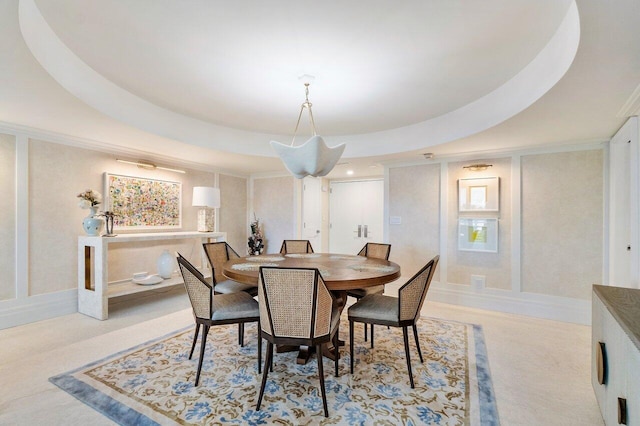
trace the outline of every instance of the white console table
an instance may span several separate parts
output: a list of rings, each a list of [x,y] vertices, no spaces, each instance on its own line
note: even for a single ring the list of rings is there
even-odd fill
[[[226,232],[163,232],[159,233],[146,233],[124,234],[113,237],[87,236],[79,236],[78,241],[78,312],[102,320],[108,319],[108,299],[115,297],[163,288],[182,284],[182,277],[169,278],[158,284],[147,286],[138,285],[128,280],[108,283],[108,245],[115,243],[128,243],[146,241],[188,239],[199,239],[203,242],[218,241],[226,241]],[[203,265],[208,264],[203,250]]]

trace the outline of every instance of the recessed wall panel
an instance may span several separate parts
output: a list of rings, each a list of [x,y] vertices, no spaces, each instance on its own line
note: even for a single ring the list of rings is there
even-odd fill
[[[584,151],[522,156],[522,291],[589,300],[591,296],[591,285],[602,281],[603,260],[603,150]]]
[[[221,207],[219,210],[219,226],[220,230],[227,232],[227,242],[242,256],[246,255],[247,251],[247,237],[248,233],[247,214],[247,178],[219,174],[219,183],[221,194]]]
[[[16,255],[15,251],[16,213],[16,141],[13,135],[0,134],[0,254],[0,272],[0,300],[12,299],[16,297],[15,284]]]
[[[456,284],[471,285],[473,275],[484,277],[485,286],[489,288],[509,290],[512,288],[511,271],[512,250],[511,245],[511,220],[512,216],[511,207],[511,157],[493,159],[484,159],[480,162],[492,165],[488,169],[481,171],[473,171],[463,167],[479,161],[451,162],[448,167],[448,282]],[[483,178],[499,177],[499,211],[483,212],[459,212],[458,183],[459,179]],[[469,218],[486,218],[497,219],[498,231],[497,252],[482,252],[459,250],[459,221],[460,217]]]
[[[294,210],[294,184],[293,177],[288,177],[262,178],[253,180],[253,210],[261,223],[266,245],[266,253],[275,253],[279,252],[283,239],[295,239],[296,237],[293,225],[295,223]]]
[[[429,261],[434,256],[439,253],[440,227],[439,217],[440,195],[440,164],[435,164],[406,167],[389,168],[389,218],[394,220],[388,224],[389,234],[389,242],[392,246],[390,260],[400,263],[403,278],[408,279]],[[439,267],[434,276],[434,280],[439,281],[440,273]]]

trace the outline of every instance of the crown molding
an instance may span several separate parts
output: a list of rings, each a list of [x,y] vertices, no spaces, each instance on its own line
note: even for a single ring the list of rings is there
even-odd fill
[[[627,117],[636,116],[640,115],[640,83],[632,93],[620,110],[617,114],[618,117]]]
[[[143,159],[166,165],[170,165],[200,171],[217,173],[239,177],[246,178],[250,176],[236,171],[217,167],[208,164],[188,161],[146,151],[127,147],[118,146],[105,142],[92,139],[79,137],[37,128],[11,123],[0,121],[0,132],[15,135],[13,136],[24,135],[30,139],[35,139],[58,144],[96,151],[118,156],[128,157],[128,159],[137,160]]]

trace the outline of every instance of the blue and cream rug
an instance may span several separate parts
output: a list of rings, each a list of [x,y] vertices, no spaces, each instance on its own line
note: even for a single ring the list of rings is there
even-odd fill
[[[194,328],[178,331],[50,379],[57,386],[116,422],[123,425],[224,424],[255,425],[275,424],[288,425],[324,424],[329,425],[412,425],[423,424],[446,425],[499,425],[498,417],[481,326],[429,318],[422,318],[418,328],[425,363],[421,365],[411,336],[410,343],[415,389],[410,389],[401,329],[377,327],[374,350],[363,339],[362,324],[356,325],[355,374],[349,374],[348,346],[341,348],[340,377],[334,377],[333,360],[323,360],[330,417],[324,419],[315,358],[303,366],[295,363],[296,352],[274,354],[274,370],[269,376],[261,411],[254,411],[262,377],[257,372],[257,333],[255,324],[246,325],[244,349],[237,346],[237,325],[213,327],[210,333],[199,387],[194,387],[199,343],[192,361],[188,359]],[[348,339],[348,322],[341,323],[342,337]]]

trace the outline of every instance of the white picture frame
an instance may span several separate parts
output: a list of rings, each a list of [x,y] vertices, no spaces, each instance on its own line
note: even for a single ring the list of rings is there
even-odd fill
[[[181,182],[122,175],[104,172],[105,198],[105,210],[114,213],[114,230],[174,230],[182,228],[182,186]]]
[[[485,178],[466,178],[458,180],[458,202],[459,212],[499,212],[499,177],[487,177]]]
[[[498,218],[458,218],[458,251],[468,251],[494,253],[498,252]]]

